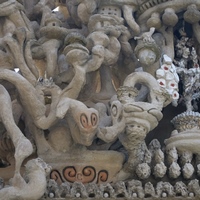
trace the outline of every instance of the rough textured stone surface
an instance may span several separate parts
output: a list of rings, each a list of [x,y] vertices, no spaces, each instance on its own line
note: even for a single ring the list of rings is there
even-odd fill
[[[200,198],[199,178],[200,172],[200,152],[199,148],[200,140],[200,112],[199,108],[200,90],[200,1],[193,0],[34,0],[0,0],[0,198],[5,199],[67,199],[88,198],[99,199],[163,198],[167,199],[184,198]]]

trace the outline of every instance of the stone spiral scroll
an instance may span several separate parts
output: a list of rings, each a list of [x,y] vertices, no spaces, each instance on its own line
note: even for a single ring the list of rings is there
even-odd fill
[[[93,183],[95,182],[99,184],[99,183],[103,183],[107,181],[109,176],[108,171],[106,170],[100,170],[98,173],[97,171],[94,167],[90,166],[87,166],[81,169],[79,167],[70,166],[66,166],[62,171],[62,173],[58,172],[60,171],[58,170],[53,169],[50,174],[50,179],[52,179],[56,181],[59,185],[64,182],[66,181],[70,183],[76,182],[76,181],[84,183]],[[79,170],[77,169],[79,168]]]

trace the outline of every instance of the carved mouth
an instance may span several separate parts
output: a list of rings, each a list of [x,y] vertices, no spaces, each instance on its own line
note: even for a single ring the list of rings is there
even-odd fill
[[[70,51],[75,49],[76,51],[78,49],[83,51],[89,54],[89,52],[87,48],[80,44],[76,43],[72,44],[71,44],[65,47],[64,52],[65,55],[68,55],[66,54],[70,52]]]
[[[149,121],[137,118],[128,118],[126,121],[128,125],[129,129],[128,127],[128,130],[132,129],[132,130],[144,132],[144,130],[147,134],[151,129],[151,126],[149,122]]]
[[[87,135],[82,135],[81,139],[79,143],[86,146],[90,146],[92,143],[94,139],[95,134],[91,134],[90,132],[90,135],[86,136]]]
[[[154,107],[151,107],[153,106],[149,103],[141,102],[143,103],[139,102],[135,102],[134,104],[127,104],[124,106],[124,110],[126,113],[137,112],[146,112],[150,114],[156,118],[158,122],[159,121],[161,120],[163,116],[161,112],[161,111]]]
[[[137,139],[142,137],[143,140],[146,135],[148,131],[146,127],[145,126],[140,124],[134,123],[135,124],[131,124],[127,125],[126,130],[126,134],[129,135],[129,139],[130,137],[133,138],[137,138]]]

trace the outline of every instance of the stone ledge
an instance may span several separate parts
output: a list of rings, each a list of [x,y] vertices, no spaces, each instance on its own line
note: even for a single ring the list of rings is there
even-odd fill
[[[39,200],[89,200],[87,199],[92,200],[102,200],[100,199],[109,200],[134,200],[132,199],[137,200],[142,200],[140,199],[147,200],[157,200],[161,199],[168,200],[183,200],[181,199],[188,200],[199,200],[200,198],[199,196],[195,196],[197,197],[184,197],[186,198],[182,197],[167,197],[163,198],[159,197],[149,198],[43,198]]]

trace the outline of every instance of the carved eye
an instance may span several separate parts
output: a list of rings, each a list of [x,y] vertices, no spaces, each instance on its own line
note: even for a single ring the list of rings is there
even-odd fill
[[[88,119],[86,115],[85,114],[81,114],[80,119],[80,121],[83,127],[86,128],[88,127]]]
[[[112,112],[113,116],[116,116],[118,111],[117,107],[114,105],[112,108]]]
[[[91,118],[91,122],[92,126],[95,126],[97,123],[97,115],[93,113],[92,112]]]

